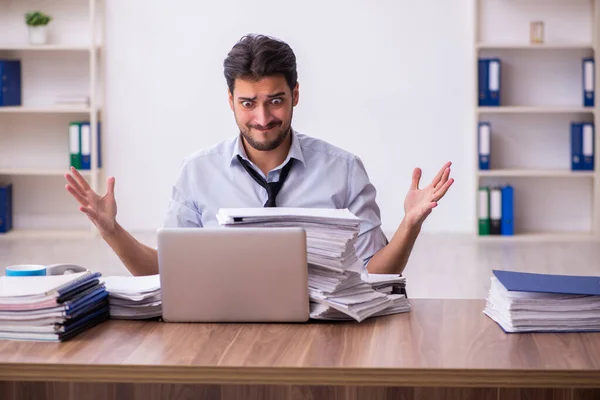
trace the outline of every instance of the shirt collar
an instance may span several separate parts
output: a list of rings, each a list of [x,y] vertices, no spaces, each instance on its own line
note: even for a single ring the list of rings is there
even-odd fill
[[[280,167],[287,164],[290,159],[293,158],[305,165],[305,161],[303,155],[302,149],[296,132],[292,129],[291,131],[292,139],[291,147],[285,160]],[[230,161],[230,165],[232,165],[236,162],[238,162],[237,157],[239,154],[244,160],[250,161],[244,148],[241,137],[241,133],[237,135],[233,144],[233,149]]]

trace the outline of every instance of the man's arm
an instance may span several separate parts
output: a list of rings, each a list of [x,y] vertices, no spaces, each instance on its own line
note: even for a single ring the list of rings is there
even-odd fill
[[[151,275],[159,273],[158,266],[158,255],[157,250],[147,246],[141,243],[137,240],[117,223],[115,223],[115,228],[113,232],[101,234],[103,238],[118,256],[129,271],[134,275]]]
[[[428,186],[422,189],[418,188],[422,172],[418,167],[413,172],[411,187],[406,197],[404,206],[405,216],[391,241],[374,255],[368,263],[368,271],[372,273],[386,273],[401,274],[405,268],[423,223],[427,217],[437,205],[439,200],[445,195],[455,179],[449,179],[451,162],[447,162]]]
[[[405,268],[417,238],[420,232],[420,227],[414,226],[409,226],[404,219],[394,234],[391,241],[384,247],[372,256],[367,267],[369,273],[394,274],[401,274]]]
[[[102,197],[92,190],[88,184],[78,171],[72,167],[70,173],[65,174],[68,183],[65,188],[80,204],[79,209],[95,224],[103,238],[115,252],[132,274],[137,275],[149,275],[158,273],[158,256],[156,250],[142,244],[121,227],[116,221],[117,207],[114,194],[115,178],[111,176],[107,181],[107,193]]]

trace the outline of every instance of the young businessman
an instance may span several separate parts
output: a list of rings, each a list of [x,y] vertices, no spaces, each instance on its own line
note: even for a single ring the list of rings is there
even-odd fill
[[[184,160],[179,177],[174,185],[164,227],[200,227],[217,225],[216,214],[220,207],[273,207],[347,208],[362,220],[356,248],[358,257],[363,259],[371,273],[401,273],[404,269],[423,222],[454,182],[449,178],[450,162],[446,163],[428,186],[419,189],[421,170],[417,168],[413,173],[411,186],[404,203],[405,215],[389,244],[381,229],[380,211],[375,199],[376,192],[359,158],[326,142],[301,134],[292,128],[293,110],[299,99],[295,54],[287,44],[276,39],[260,35],[249,35],[242,38],[230,51],[224,62],[224,72],[228,87],[229,103],[240,131],[236,136],[191,155]],[[157,274],[158,270],[157,250],[141,244],[116,222],[117,207],[114,195],[115,177],[107,179],[107,192],[103,197],[94,192],[76,170],[71,167],[71,173],[64,174],[68,182],[66,188],[80,204],[80,208],[97,227],[102,236],[134,275]]]

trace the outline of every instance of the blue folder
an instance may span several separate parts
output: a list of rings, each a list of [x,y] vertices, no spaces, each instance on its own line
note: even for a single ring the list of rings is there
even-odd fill
[[[530,273],[509,271],[493,270],[495,276],[508,291],[514,291],[548,293],[576,295],[596,295],[600,296],[600,276],[578,276]]]
[[[584,107],[594,107],[595,103],[595,63],[594,58],[584,58],[582,64],[583,90],[583,103]]]
[[[501,190],[501,235],[510,236],[514,235],[514,190],[512,186],[506,184]]]
[[[21,62],[18,60],[0,60],[0,106],[21,106],[22,98],[21,75]]]

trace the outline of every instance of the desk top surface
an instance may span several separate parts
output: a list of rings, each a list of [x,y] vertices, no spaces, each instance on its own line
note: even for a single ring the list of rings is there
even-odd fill
[[[481,300],[426,300],[412,299],[413,312],[371,319],[361,322],[311,322],[303,324],[176,324],[156,322],[110,320],[64,343],[51,343],[0,341],[0,379],[151,382],[276,383],[415,385],[515,385],[527,383],[531,386],[574,384],[581,386],[600,386],[600,333],[581,333],[505,334],[499,326],[482,313],[485,302]]]

